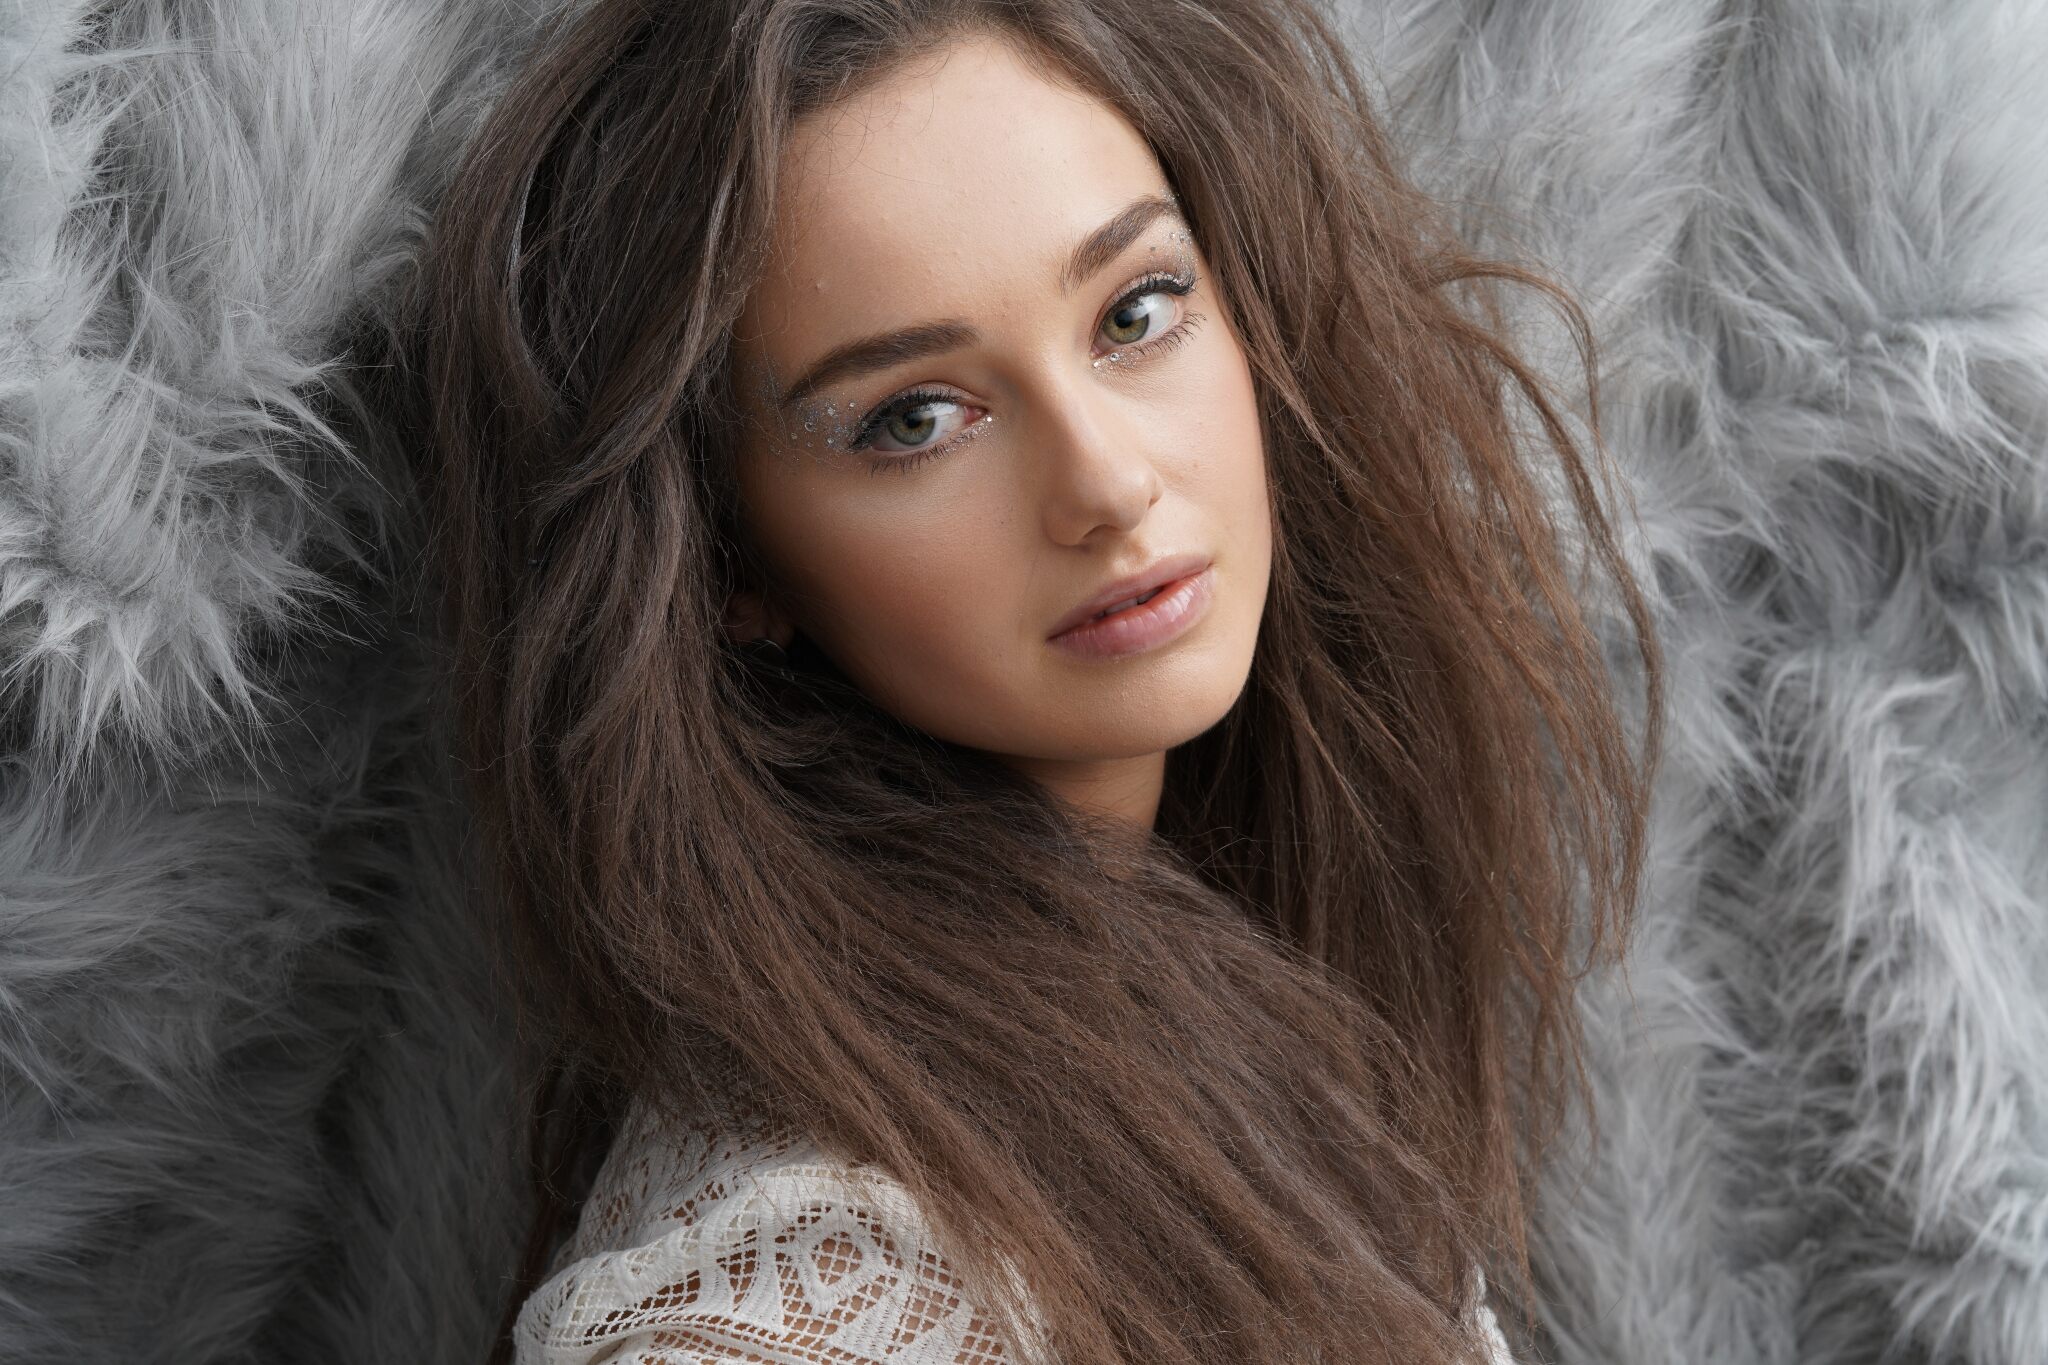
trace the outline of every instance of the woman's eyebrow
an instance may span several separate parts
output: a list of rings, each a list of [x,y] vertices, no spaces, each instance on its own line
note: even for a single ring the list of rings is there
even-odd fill
[[[961,319],[938,319],[854,339],[831,349],[782,394],[774,406],[791,410],[830,384],[969,345],[981,339],[979,329]],[[1128,249],[1156,221],[1163,217],[1186,228],[1176,200],[1171,194],[1149,193],[1136,198],[1076,243],[1058,277],[1062,295],[1068,295]]]

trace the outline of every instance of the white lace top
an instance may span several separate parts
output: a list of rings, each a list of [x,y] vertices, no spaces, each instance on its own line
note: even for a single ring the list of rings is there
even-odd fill
[[[515,1327],[515,1365],[804,1365],[887,1361],[894,1365],[990,1365],[1012,1359],[995,1327],[964,1300],[906,1190],[875,1167],[852,1168],[827,1156],[810,1140],[752,1117],[747,1123],[706,1121],[679,1146],[658,1136],[638,1103],[630,1107],[587,1197],[575,1232],[557,1249],[543,1281],[522,1306]],[[1513,1365],[1476,1273],[1476,1304],[1494,1365]]]

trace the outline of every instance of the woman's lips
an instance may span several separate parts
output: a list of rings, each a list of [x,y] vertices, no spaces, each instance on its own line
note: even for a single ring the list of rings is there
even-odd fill
[[[1204,615],[1213,598],[1213,565],[1164,585],[1146,602],[1081,624],[1050,638],[1051,643],[1072,653],[1091,658],[1123,657],[1147,651],[1182,635]]]
[[[1107,585],[1086,604],[1078,606],[1057,623],[1048,638],[1070,628],[1081,626],[1098,617],[1104,609],[1169,585],[1178,579],[1195,574],[1212,562],[1209,556],[1197,552],[1165,555],[1138,573],[1126,576],[1112,585]]]

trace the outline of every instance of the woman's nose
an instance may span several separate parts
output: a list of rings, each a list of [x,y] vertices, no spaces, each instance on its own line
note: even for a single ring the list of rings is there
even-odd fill
[[[1108,390],[1098,373],[1040,387],[1043,398],[1032,419],[1031,460],[1047,535],[1062,544],[1081,544],[1099,525],[1114,525],[1120,533],[1134,530],[1164,490],[1154,453],[1148,444],[1142,404]]]

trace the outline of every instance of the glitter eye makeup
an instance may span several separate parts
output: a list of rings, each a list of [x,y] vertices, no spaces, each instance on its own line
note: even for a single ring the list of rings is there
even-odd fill
[[[965,404],[943,390],[917,389],[883,402],[855,424],[841,448],[852,451],[872,451],[875,439],[900,417],[935,408],[966,408]],[[878,450],[870,458],[870,474],[883,471],[902,472],[949,450],[986,430],[995,419],[994,413],[985,413],[952,436],[898,452]],[[1097,358],[1097,364],[1124,364],[1182,345],[1202,319],[1200,314],[1189,313],[1157,337],[1139,339]],[[1156,293],[1184,297],[1193,290],[1197,278],[1191,271],[1180,276],[1155,271],[1124,292],[1109,311],[1110,317],[1125,311],[1139,300]]]
[[[822,445],[827,451],[862,454],[870,475],[886,471],[902,473],[984,434],[997,420],[997,414],[987,411],[943,438],[897,451],[877,448],[875,441],[889,435],[888,428],[903,418],[921,413],[933,414],[915,425],[944,427],[953,410],[974,411],[973,405],[942,389],[922,386],[891,396],[863,412],[835,399],[818,398],[802,405],[798,413],[802,437],[793,426],[785,435],[797,445]],[[1174,255],[1171,268],[1152,270],[1126,286],[1102,315],[1096,335],[1113,326],[1125,330],[1157,313],[1148,309],[1122,325],[1113,321],[1152,295],[1190,296],[1199,281],[1189,232],[1176,228],[1166,238]],[[1095,358],[1096,366],[1128,366],[1157,357],[1185,343],[1204,316],[1189,311],[1163,332],[1139,337]],[[772,406],[776,395],[772,377],[763,375],[762,400]]]

